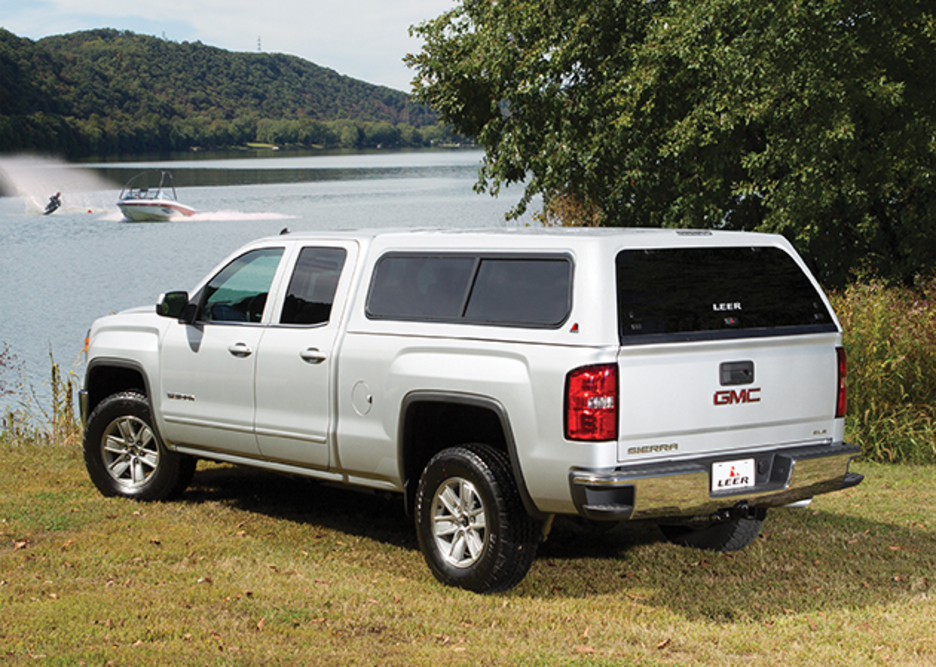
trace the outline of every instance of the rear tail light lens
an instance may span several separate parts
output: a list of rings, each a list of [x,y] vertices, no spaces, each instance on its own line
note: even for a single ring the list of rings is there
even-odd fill
[[[565,430],[567,439],[583,441],[604,441],[617,439],[617,411],[618,391],[617,368],[615,363],[582,367],[574,370],[567,375],[566,386]]]
[[[839,346],[836,350],[837,354],[838,376],[838,384],[836,410],[835,418],[841,418],[845,417],[847,410],[847,363],[845,349]]]

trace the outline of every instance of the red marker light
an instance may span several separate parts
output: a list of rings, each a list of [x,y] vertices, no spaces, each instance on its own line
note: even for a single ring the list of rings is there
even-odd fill
[[[838,372],[837,371],[838,383],[836,409],[835,418],[841,418],[845,417],[847,410],[847,360],[844,348],[836,347]]]

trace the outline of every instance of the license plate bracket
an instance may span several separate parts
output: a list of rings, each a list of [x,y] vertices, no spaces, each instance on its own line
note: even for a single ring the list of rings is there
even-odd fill
[[[756,485],[755,470],[755,462],[752,458],[713,463],[711,473],[711,489],[713,493],[737,491],[752,487]]]

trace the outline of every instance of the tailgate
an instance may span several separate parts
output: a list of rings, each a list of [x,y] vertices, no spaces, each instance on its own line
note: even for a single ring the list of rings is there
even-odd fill
[[[619,355],[619,460],[630,464],[705,455],[731,455],[736,452],[831,441],[834,431],[838,381],[837,333],[621,347]]]

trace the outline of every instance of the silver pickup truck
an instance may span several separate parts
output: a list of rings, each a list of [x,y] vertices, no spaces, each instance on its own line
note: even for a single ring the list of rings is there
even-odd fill
[[[146,500],[169,499],[185,491],[200,457],[398,494],[414,517],[420,545],[432,573],[442,582],[482,593],[508,589],[523,580],[556,514],[607,522],[652,520],[676,543],[723,551],[743,548],[757,536],[768,508],[808,503],[813,496],[856,485],[863,477],[848,470],[859,449],[844,442],[846,364],[839,324],[824,294],[790,245],[778,235],[666,230],[505,229],[492,231],[389,231],[288,234],[254,241],[226,259],[190,292],[166,292],[155,305],[97,319],[90,332],[82,399],[85,420],[84,455],[90,477],[102,493]]]

